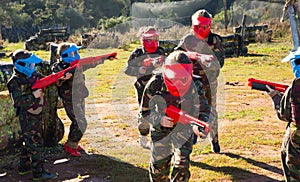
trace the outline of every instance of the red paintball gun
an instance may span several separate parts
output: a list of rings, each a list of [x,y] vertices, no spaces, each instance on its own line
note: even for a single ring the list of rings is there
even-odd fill
[[[160,57],[151,58],[147,58],[143,60],[142,65],[143,66],[148,67],[155,64],[162,64],[163,60],[163,56],[158,56]]]
[[[180,109],[172,105],[169,105],[166,109],[165,111],[166,115],[174,120],[174,122],[178,122],[184,124],[194,124],[200,127],[200,132],[204,132],[208,134],[210,130],[209,125],[209,124],[192,116],[189,115]]]
[[[83,58],[79,60],[74,61],[70,63],[70,67],[67,68],[57,73],[49,75],[36,81],[32,86],[31,88],[34,90],[35,89],[39,89],[44,88],[54,83],[59,79],[63,77],[66,73],[71,71],[75,69],[80,69],[80,66],[85,65],[91,64],[96,62],[100,60],[108,59],[111,60],[116,58],[117,54],[116,52],[112,52],[114,53],[107,54],[103,54],[98,56],[92,57]]]
[[[188,51],[184,53],[189,57],[189,60],[190,58],[193,62],[193,60],[198,61],[199,61],[204,65],[207,67],[211,67],[210,66],[214,58],[213,55],[203,54],[199,54],[201,53],[190,51]]]
[[[252,78],[249,78],[248,81],[248,87],[249,85],[252,89],[256,89],[257,90],[269,92],[268,88],[265,86],[267,85],[271,88],[275,90],[277,90],[283,93],[286,91],[289,86],[289,85],[278,83],[265,81]]]

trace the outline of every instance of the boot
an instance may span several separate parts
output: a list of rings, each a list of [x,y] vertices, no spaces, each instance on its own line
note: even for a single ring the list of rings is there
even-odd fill
[[[45,172],[41,174],[33,177],[33,180],[36,181],[41,180],[56,179],[58,176],[58,174],[54,174],[46,172]]]
[[[79,157],[81,156],[81,153],[77,151],[79,150],[76,148],[72,148],[68,146],[67,145],[65,142],[64,146],[64,150],[68,153],[72,155],[72,156]]]
[[[218,140],[214,141],[213,140],[211,144],[212,148],[211,150],[215,153],[220,153],[220,146]]]
[[[147,136],[139,135],[139,143],[142,147],[146,149],[150,149],[150,142],[148,141],[148,137]]]
[[[21,175],[25,175],[31,173],[32,171],[30,167],[23,167],[19,166],[18,169],[18,174]]]

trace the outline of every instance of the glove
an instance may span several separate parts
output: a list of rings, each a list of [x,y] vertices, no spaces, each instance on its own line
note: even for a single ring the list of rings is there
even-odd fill
[[[147,67],[151,66],[153,63],[152,64],[153,58],[147,58],[143,60],[142,65],[142,66]]]
[[[144,75],[146,73],[147,69],[145,66],[141,66],[138,71],[140,73],[138,74]]]
[[[161,67],[163,61],[163,57],[161,56],[158,57],[153,59],[152,63],[155,68]]]
[[[201,137],[199,138],[205,139],[208,133],[202,132],[200,130],[199,126],[198,126],[194,124],[193,126],[192,124],[192,128],[195,135]]]
[[[169,117],[165,116],[163,116],[160,123],[161,125],[162,126],[168,128],[172,128],[174,124],[173,119]]]
[[[147,58],[143,60],[142,65],[143,66],[148,67],[152,65],[154,65],[152,66],[156,68],[160,67],[163,61],[163,57],[161,56],[154,58]]]
[[[266,93],[271,97],[273,104],[273,105],[275,109],[275,110],[279,109],[280,105],[281,97],[282,99],[283,94],[277,90],[272,89],[272,88],[267,85],[266,84],[266,88],[270,91]]]
[[[207,67],[208,69],[210,67],[212,62],[213,62],[214,58],[214,56],[212,55],[199,54],[199,58],[198,59],[201,63],[203,65]]]

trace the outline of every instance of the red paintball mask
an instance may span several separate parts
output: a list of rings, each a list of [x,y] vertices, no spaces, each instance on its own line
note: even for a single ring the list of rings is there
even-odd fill
[[[143,46],[148,53],[152,53],[156,51],[159,45],[159,37],[158,33],[154,30],[150,30],[150,31],[143,33],[142,36],[141,41]]]
[[[166,65],[165,64],[163,77],[168,90],[173,96],[180,97],[185,95],[189,89],[192,81],[192,63],[187,64],[183,64],[177,63],[178,64]]]
[[[197,38],[202,39],[206,39],[206,38],[208,35],[211,29],[211,22],[212,22],[211,18],[201,17],[196,18],[192,19],[193,30]]]

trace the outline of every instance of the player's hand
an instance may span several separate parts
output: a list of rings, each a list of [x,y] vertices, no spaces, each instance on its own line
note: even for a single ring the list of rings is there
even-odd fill
[[[193,131],[195,134],[196,135],[199,137],[204,138],[207,136],[207,133],[202,132],[199,130],[199,126],[195,125],[192,126]]]
[[[143,66],[141,66],[138,71],[140,75],[141,73],[142,75],[146,73],[147,69],[147,67]]]
[[[74,74],[68,72],[63,76],[65,77],[59,78],[64,81],[65,80],[66,80],[70,79],[73,75]]]
[[[32,94],[33,94],[35,98],[39,98],[43,96],[44,94],[43,95],[43,90],[42,89],[38,89],[32,92]]]
[[[154,59],[153,59],[152,63],[155,69],[156,68],[163,66],[162,65],[163,60],[163,56],[159,56],[161,57],[158,57]]]
[[[267,85],[266,84],[266,88],[270,91],[266,93],[271,97],[273,104],[274,108],[277,109],[280,107],[280,102],[283,95],[282,93],[277,90],[272,89],[272,88]]]
[[[169,117],[165,116],[162,117],[164,118],[162,118],[160,123],[161,125],[162,126],[168,128],[172,128],[174,125],[173,119]]]
[[[269,91],[267,93],[271,98],[275,96],[276,95],[280,95],[280,92],[277,90],[272,89],[269,85],[266,85],[266,87]]]
[[[198,59],[201,63],[203,65],[207,67],[210,67],[212,62],[213,62],[214,58],[214,57],[215,56],[211,55],[200,54],[198,58]]]
[[[283,23],[284,22],[284,18],[282,16],[280,19],[280,23]]]
[[[147,58],[143,60],[142,65],[142,66],[147,67],[151,66],[153,64],[152,61],[153,63],[153,58]]]

